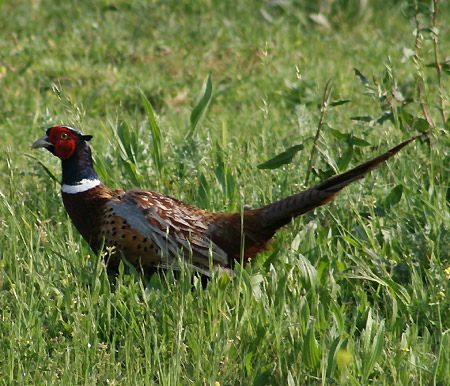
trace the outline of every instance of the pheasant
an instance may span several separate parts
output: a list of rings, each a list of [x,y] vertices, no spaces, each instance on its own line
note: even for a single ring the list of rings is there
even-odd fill
[[[135,189],[129,191],[113,190],[101,183],[94,168],[89,143],[93,136],[84,134],[71,126],[56,126],[48,129],[45,136],[33,143],[32,148],[45,148],[62,161],[62,199],[66,210],[76,228],[94,251],[99,252],[102,247],[106,250],[108,267],[116,270],[123,256],[131,263],[150,275],[158,269],[179,269],[180,257],[196,271],[208,277],[212,271],[229,271],[233,266],[235,260],[243,257],[245,263],[259,252],[268,248],[270,240],[278,229],[289,223],[292,219],[329,202],[346,186],[362,178],[369,172],[378,167],[423,133],[407,140],[383,154],[346,172],[332,177],[301,192],[259,208],[246,210],[241,213],[213,213],[185,203],[174,198],[154,191]]]

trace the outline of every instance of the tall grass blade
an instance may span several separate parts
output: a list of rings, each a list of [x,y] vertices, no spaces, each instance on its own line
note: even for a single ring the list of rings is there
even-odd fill
[[[152,136],[151,151],[151,156],[156,168],[159,175],[161,176],[162,171],[163,167],[162,154],[162,141],[161,132],[159,127],[156,121],[154,111],[152,106],[150,102],[141,90],[141,98],[145,108],[149,122]]]
[[[384,327],[385,323],[384,320],[377,324],[373,320],[369,315],[365,333],[368,335],[364,338],[369,341],[372,330],[376,327],[377,331],[372,341],[365,348],[365,352],[363,353],[362,364],[362,377],[365,382],[371,374],[376,363],[382,354],[384,342]]]
[[[203,85],[203,94],[200,100],[197,104],[192,111],[190,118],[190,127],[188,132],[185,138],[190,138],[194,133],[200,120],[205,113],[208,106],[211,100],[212,96],[212,85],[211,74],[209,74]]]
[[[306,334],[304,338],[303,347],[302,354],[303,352],[303,359],[305,363],[309,368],[313,369],[317,367],[320,362],[320,354],[318,345],[315,336],[316,331],[315,327],[315,323],[314,319],[310,319],[308,323]]]

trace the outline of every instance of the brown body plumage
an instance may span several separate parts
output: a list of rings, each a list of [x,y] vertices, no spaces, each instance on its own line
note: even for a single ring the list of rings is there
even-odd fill
[[[137,267],[141,267],[150,274],[157,268],[178,268],[178,257],[182,257],[198,272],[207,275],[213,270],[232,268],[235,260],[243,256],[246,261],[268,247],[268,243],[278,229],[287,224],[294,218],[330,201],[346,186],[362,178],[370,171],[376,168],[399,151],[418,136],[409,139],[385,153],[342,174],[334,176],[304,191],[263,207],[238,213],[211,213],[158,192],[133,189],[126,193],[121,190],[112,190],[100,183],[93,168],[90,150],[87,141],[91,138],[68,126],[57,126],[47,130],[47,135],[35,142],[32,147],[44,147],[63,160],[63,179],[62,194],[65,207],[75,226],[96,252],[103,245],[116,253],[109,253],[109,266],[116,267],[123,256]]]

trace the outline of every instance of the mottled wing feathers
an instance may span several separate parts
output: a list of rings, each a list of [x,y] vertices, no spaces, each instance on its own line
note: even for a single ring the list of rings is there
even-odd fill
[[[141,266],[146,270],[154,270],[159,264],[161,257],[161,249],[155,241],[135,228],[134,222],[130,220],[129,216],[123,217],[120,210],[116,211],[113,205],[114,201],[110,201],[104,206],[103,221],[101,228],[101,236],[104,240],[106,248],[110,247],[115,248],[114,253],[110,254],[108,263],[112,266],[117,266],[120,261],[121,256],[119,252],[123,253],[129,262],[138,267]],[[130,212],[133,213],[134,209]]]
[[[183,203],[168,196],[156,192],[134,189],[109,200],[105,207],[104,215],[105,221],[102,228],[102,232],[106,246],[113,246],[122,251],[128,260],[134,264],[140,264],[144,268],[157,267],[178,269],[177,256],[185,258],[189,265],[203,274],[210,274],[210,261],[214,261],[216,268],[227,267],[229,263],[227,254],[220,248],[205,236],[210,221],[214,215],[195,207]]]

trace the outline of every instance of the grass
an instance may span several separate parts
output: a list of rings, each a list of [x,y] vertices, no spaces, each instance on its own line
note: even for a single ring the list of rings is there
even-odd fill
[[[413,30],[433,27],[432,3],[420,2],[417,22],[411,1],[323,2],[321,7],[300,1],[270,2],[169,1],[29,2],[1,2],[0,79],[0,171],[0,384],[173,385],[427,384],[444,385],[450,383],[450,216],[448,210],[449,163],[448,108],[448,62],[439,76],[435,63],[435,47],[442,63],[449,49],[448,4],[440,3],[437,14],[438,40],[429,28],[416,43]],[[272,248],[243,269],[237,264],[235,278],[213,276],[206,288],[189,272],[144,278],[125,264],[118,275],[111,275],[73,228],[61,204],[59,185],[60,166],[50,154],[29,151],[30,144],[51,124],[72,124],[91,134],[96,166],[103,181],[112,187],[155,189],[213,211],[239,211],[246,204],[256,207],[303,189],[321,112],[324,116],[309,184],[367,160],[425,128],[435,126],[428,139],[415,142],[367,178],[344,191],[334,203],[296,220],[276,235]],[[190,116],[202,96],[202,85],[211,72],[213,93],[206,114],[198,122]],[[271,170],[257,167],[295,145],[292,161]],[[147,99],[156,114],[152,120]],[[328,80],[330,93],[323,98]]]

